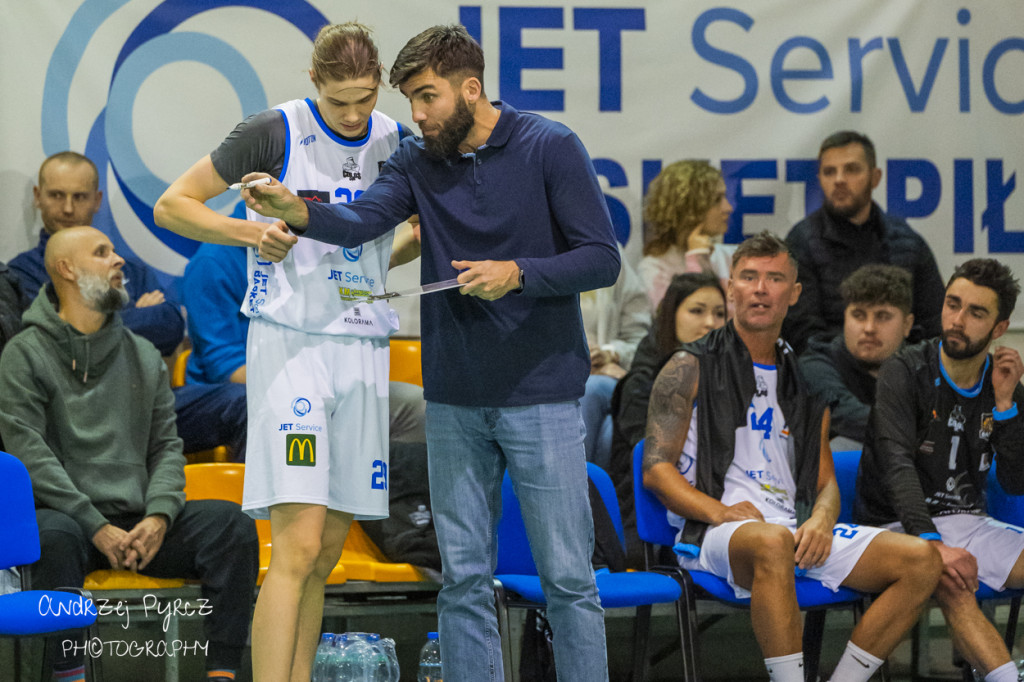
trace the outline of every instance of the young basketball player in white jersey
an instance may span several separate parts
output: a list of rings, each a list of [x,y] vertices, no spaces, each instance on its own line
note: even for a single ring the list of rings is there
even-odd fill
[[[253,678],[272,681],[309,679],[321,622],[324,583],[338,561],[351,520],[388,516],[388,338],[398,327],[397,315],[384,303],[359,302],[366,294],[383,293],[392,240],[389,233],[351,250],[302,239],[281,264],[261,260],[253,248],[248,249],[248,291],[241,311],[251,318],[247,347],[247,387],[249,399],[249,432],[243,508],[256,518],[270,518],[274,552],[256,604],[252,630]],[[172,184],[155,208],[156,223],[194,239],[255,248],[268,219],[251,212],[245,220],[222,216],[203,204],[249,172],[267,172],[306,200],[328,203],[349,202],[369,186],[406,131],[397,123],[374,109],[383,68],[367,28],[350,23],[323,27],[315,42],[310,73],[318,98],[292,101],[245,119],[212,154],[203,158]]]
[[[671,510],[670,518],[680,529],[678,550],[682,567],[707,571],[727,579],[738,596],[750,596],[752,624],[772,682],[802,682],[801,621],[795,593],[794,573],[806,574],[834,590],[843,585],[878,595],[858,624],[831,679],[836,682],[866,682],[913,624],[939,578],[942,562],[927,542],[870,527],[836,523],[840,502],[828,440],[828,405],[807,390],[789,346],[778,338],[783,319],[800,294],[796,266],[783,241],[767,232],[748,239],[735,251],[728,291],[736,316],[725,326],[675,353],[659,375],[652,390],[644,462],[644,482]]]

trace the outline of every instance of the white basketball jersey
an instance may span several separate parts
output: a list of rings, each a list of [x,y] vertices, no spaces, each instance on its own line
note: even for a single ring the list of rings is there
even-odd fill
[[[754,504],[766,519],[795,518],[796,513],[794,500],[796,487],[790,464],[792,443],[787,425],[776,395],[777,371],[775,367],[754,364],[756,391],[747,410],[747,423],[735,431],[735,457],[726,473],[722,504],[732,505],[745,500]]]
[[[300,237],[282,263],[263,262],[255,249],[248,249],[249,288],[241,309],[249,318],[257,317],[304,332],[361,337],[386,337],[398,330],[398,315],[384,302],[366,303],[359,300],[366,295],[383,293],[393,237],[393,230],[374,240],[350,249]],[[285,161],[279,181],[305,200],[344,204],[353,200],[375,180],[380,169],[399,143],[399,126],[395,121],[375,110],[371,115],[368,134],[363,140],[352,142],[337,136],[323,121],[312,100],[292,100],[275,108],[283,114],[287,128]],[[268,222],[273,220],[246,209],[249,220]]]
[[[747,423],[736,430],[733,460],[726,473],[721,502],[728,506],[747,500],[755,505],[766,519],[795,518],[794,494],[796,489],[790,466],[790,437],[783,413],[777,402],[776,391],[777,372],[775,368],[754,364],[756,392],[747,410]],[[677,467],[681,475],[693,486],[696,479],[698,430],[697,425],[698,406],[694,405],[692,412],[688,433]],[[667,511],[668,522],[674,527],[682,529],[686,520],[671,511]]]
[[[691,486],[695,484],[696,478],[696,467],[698,406],[696,402],[692,408],[689,428],[682,452],[677,462],[677,468],[679,472]],[[681,529],[685,526],[685,519],[670,510],[666,510],[668,522],[671,526]]]

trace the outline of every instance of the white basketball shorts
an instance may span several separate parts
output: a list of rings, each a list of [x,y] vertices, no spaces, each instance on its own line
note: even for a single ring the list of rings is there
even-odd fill
[[[837,590],[853,569],[872,540],[885,529],[853,524],[838,523],[834,526],[831,552],[823,565],[806,571],[805,576],[818,581],[833,591]],[[730,522],[708,528],[701,546],[700,554],[695,558],[680,557],[680,565],[687,570],[702,570],[726,579],[732,588],[737,598],[746,598],[750,596],[750,591],[736,584],[729,559],[729,545],[732,535],[740,526],[754,520],[749,519],[741,521]],[[793,534],[797,530],[795,519],[767,519],[768,522],[786,526]]]
[[[389,339],[373,339],[305,333],[258,319],[250,321],[247,343],[248,438],[242,509],[255,518],[269,518],[269,506],[282,503],[301,503],[318,505],[353,514],[357,520],[383,518],[388,515],[388,401]]]

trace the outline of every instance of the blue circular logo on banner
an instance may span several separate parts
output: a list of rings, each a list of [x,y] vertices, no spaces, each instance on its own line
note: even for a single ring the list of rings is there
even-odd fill
[[[152,172],[143,161],[133,134],[133,111],[136,98],[147,79],[164,65],[184,61],[204,63],[227,79],[236,94],[245,116],[268,108],[266,94],[254,67],[233,47],[217,36],[175,29],[184,22],[204,12],[225,7],[241,7],[271,13],[296,27],[312,41],[321,27],[331,22],[317,9],[304,0],[281,2],[274,0],[165,0],[144,17],[126,39],[113,66],[105,105],[90,127],[84,152],[99,168],[100,190],[107,192],[109,170],[133,216],[163,244],[187,259],[194,253],[197,243],[154,225],[152,208],[169,184]],[[105,22],[130,0],[85,0],[77,9],[54,50],[47,71],[44,86],[41,129],[43,149],[47,156],[70,149],[69,121],[73,118],[69,103],[72,81],[85,53]],[[108,233],[119,252],[133,253],[109,208],[106,204],[94,218],[94,225]],[[208,204],[216,210],[237,202],[237,196],[222,195]],[[167,131],[168,136],[185,134],[186,126]]]

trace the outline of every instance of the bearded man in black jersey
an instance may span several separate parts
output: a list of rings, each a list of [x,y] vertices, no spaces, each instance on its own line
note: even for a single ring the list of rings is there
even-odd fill
[[[1024,587],[1024,529],[994,520],[986,514],[986,478],[998,458],[997,478],[1008,494],[1024,494],[1024,417],[1017,410],[1024,407],[1024,363],[1017,351],[1002,346],[989,353],[991,342],[1005,333],[1021,287],[1008,268],[994,259],[973,259],[958,267],[947,284],[942,310],[942,337],[904,350],[882,365],[858,478],[855,514],[858,522],[902,527],[905,532],[931,541],[943,557],[944,571],[935,595],[950,628],[954,645],[975,668],[985,673],[986,682],[1017,681],[1017,671],[1000,636],[980,611],[974,594],[981,581],[997,590]]]

